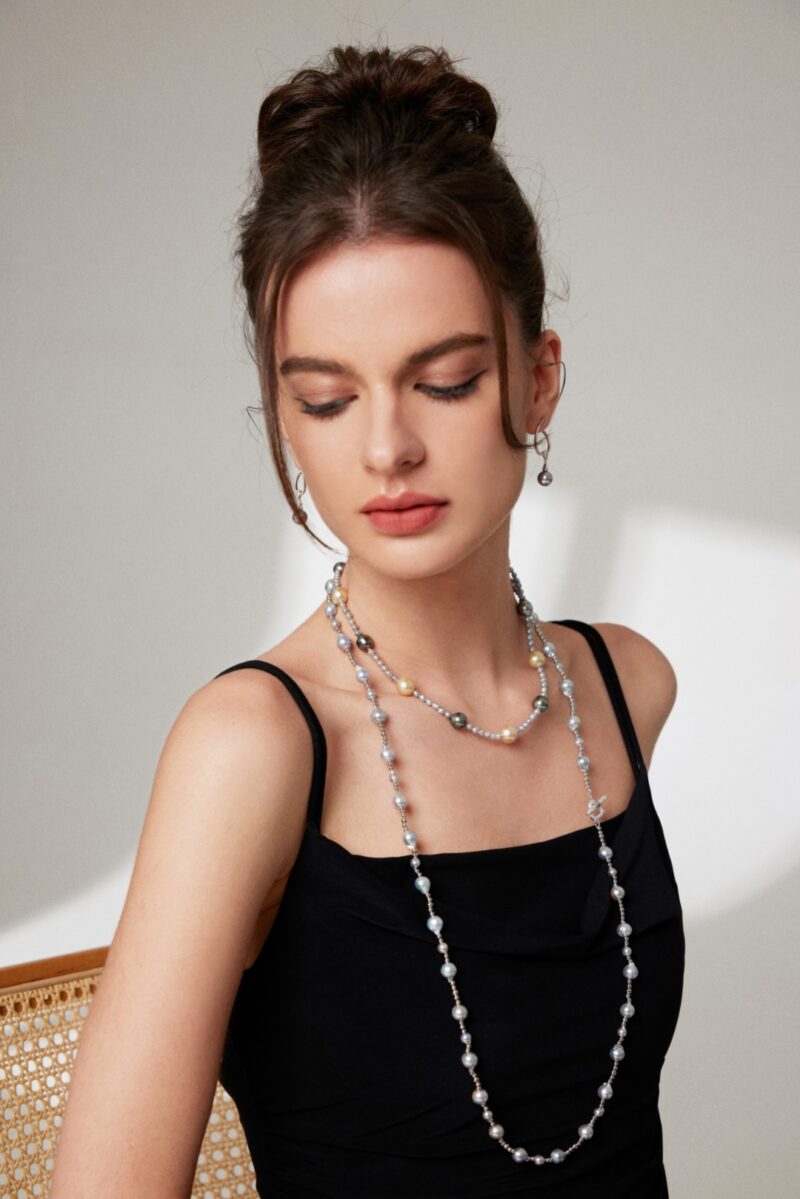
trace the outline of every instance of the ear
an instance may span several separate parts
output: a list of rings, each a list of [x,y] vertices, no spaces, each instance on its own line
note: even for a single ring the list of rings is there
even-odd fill
[[[532,383],[526,415],[526,431],[532,435],[536,433],[537,426],[546,430],[560,398],[561,378],[561,341],[559,335],[551,329],[545,329],[531,352],[531,367]]]

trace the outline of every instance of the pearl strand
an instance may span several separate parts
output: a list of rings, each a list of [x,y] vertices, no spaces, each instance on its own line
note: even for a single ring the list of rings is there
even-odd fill
[[[427,928],[436,935],[438,952],[445,958],[439,972],[449,983],[454,1001],[450,1014],[460,1027],[460,1039],[465,1048],[460,1058],[473,1081],[472,1101],[483,1109],[483,1118],[488,1124],[488,1135],[510,1154],[516,1163],[559,1164],[594,1135],[594,1124],[605,1113],[605,1104],[613,1095],[613,1083],[626,1052],[622,1043],[627,1033],[627,1022],[636,1012],[631,1000],[633,979],[639,976],[630,945],[631,926],[627,921],[623,901],[625,890],[618,881],[618,872],[612,863],[613,849],[606,844],[602,824],[604,796],[594,799],[589,779],[590,758],[584,753],[584,740],[578,733],[581,723],[574,701],[574,687],[557,655],[554,644],[544,636],[536,613],[524,595],[518,576],[509,563],[509,576],[518,600],[518,609],[525,619],[531,646],[530,626],[534,627],[542,643],[542,652],[551,659],[562,680],[560,686],[570,705],[570,716],[566,722],[579,752],[576,760],[589,796],[587,814],[594,824],[600,841],[598,855],[605,863],[611,880],[610,895],[618,904],[620,919],[616,932],[624,941],[622,953],[627,960],[622,972],[626,980],[625,1002],[620,1006],[622,1021],[617,1031],[617,1040],[608,1052],[613,1064],[607,1079],[596,1088],[600,1100],[589,1121],[578,1126],[578,1139],[566,1149],[553,1148],[549,1155],[531,1154],[522,1146],[513,1147],[505,1138],[505,1130],[488,1106],[489,1096],[476,1070],[478,1056],[472,1048],[473,1039],[466,1026],[467,1009],[454,980],[458,969],[449,957],[449,946],[442,936],[444,921],[434,910],[430,879],[422,873],[416,834],[409,828],[406,814],[408,799],[398,789],[399,775],[394,765],[397,756],[389,743],[385,728],[389,714],[377,704],[377,694],[369,684],[369,672],[356,661],[352,652],[353,642],[342,630],[335,613],[341,608],[353,628],[357,628],[346,605],[347,595],[339,580],[346,563],[340,561],[334,565],[334,577],[325,581],[325,590],[328,596],[325,612],[337,636],[337,645],[347,656],[372,705],[371,717],[378,727],[382,738],[381,756],[387,763],[394,793],[393,802],[400,814],[404,843],[411,853],[410,863],[415,875],[414,885],[425,898],[428,910]],[[373,647],[360,645],[363,650]]]
[[[463,729],[490,740],[512,744],[522,732],[526,731],[549,706],[547,677],[544,671],[545,655],[534,646],[531,617],[532,608],[528,603],[526,612],[520,609],[525,621],[528,650],[528,664],[538,671],[540,682],[540,692],[532,702],[533,712],[520,724],[506,724],[498,731],[491,731],[473,724],[463,711],[452,711],[431,699],[417,689],[413,680],[406,676],[400,676],[389,667],[375,649],[373,639],[361,630],[346,605],[347,592],[337,580],[335,586],[329,590],[329,601],[334,605],[339,605],[354,632],[357,647],[368,654],[379,667],[393,682],[399,694],[416,698],[447,719],[455,729]],[[341,598],[346,602],[339,604]]]

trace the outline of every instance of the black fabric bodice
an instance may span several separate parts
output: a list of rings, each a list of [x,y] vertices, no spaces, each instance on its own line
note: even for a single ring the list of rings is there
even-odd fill
[[[471,1100],[473,1081],[460,1060],[463,1048],[435,935],[426,928],[427,908],[406,854],[376,858],[352,853],[320,832],[327,754],[324,730],[301,687],[282,668],[255,659],[219,673],[251,666],[280,677],[307,720],[315,751],[306,830],[272,927],[256,961],[243,973],[229,1021],[220,1072],[221,1083],[236,1102],[254,1165],[259,1194],[270,1199],[382,1199],[386,1197],[493,1199],[540,1193],[567,1199],[662,1199],[667,1193],[658,1105],[661,1068],[675,1029],[682,998],[685,944],[680,897],[646,769],[615,668],[599,631],[579,620],[562,620],[587,638],[607,686],[637,781],[625,811],[603,821],[605,840],[613,847],[637,968],[624,1058],[594,1135],[559,1164],[519,1164],[489,1137],[481,1109]],[[587,827],[544,841],[479,851],[420,853],[453,962],[487,1100],[509,1143],[543,1155],[573,1144],[598,1103],[597,1088],[609,1075],[626,984],[617,903],[610,898],[607,866],[597,855],[599,837],[587,817]]]

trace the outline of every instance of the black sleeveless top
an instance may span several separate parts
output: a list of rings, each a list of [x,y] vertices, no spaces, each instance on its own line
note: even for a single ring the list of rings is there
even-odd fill
[[[602,822],[620,879],[638,974],[631,989],[634,1008],[614,1089],[592,1137],[559,1164],[518,1163],[490,1138],[466,1068],[449,983],[440,975],[436,937],[426,928],[427,904],[415,885],[409,854],[376,858],[352,853],[320,832],[327,752],[324,731],[297,681],[276,665],[250,659],[219,673],[251,666],[279,677],[307,720],[315,753],[306,830],[271,929],[256,961],[243,974],[231,1012],[219,1078],[237,1105],[256,1174],[258,1193],[270,1199],[401,1199],[493,1199],[541,1193],[567,1199],[660,1199],[668,1195],[658,1105],[661,1068],[676,1026],[683,990],[684,940],[681,901],[629,711],[605,643],[595,627],[573,619],[561,622],[586,635],[607,686],[637,780],[627,809]],[[485,850],[421,854],[457,976],[482,1083],[508,1143],[525,1147],[531,1156],[572,1145],[599,1101],[596,1088],[610,1073],[625,989],[617,902],[610,898],[607,865],[596,855],[600,840],[588,817],[586,827],[545,841]]]

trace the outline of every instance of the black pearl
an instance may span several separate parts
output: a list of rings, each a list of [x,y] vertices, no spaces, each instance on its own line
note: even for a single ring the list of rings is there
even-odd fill
[[[540,711],[545,711],[549,706],[549,699],[544,695],[538,695],[534,700],[532,706]]]
[[[462,712],[455,712],[450,717],[450,721],[453,727],[458,729],[466,727],[468,722],[468,718],[466,714]]]
[[[374,641],[369,635],[362,632],[357,635],[356,640],[356,644],[360,650],[366,650],[374,647]]]

